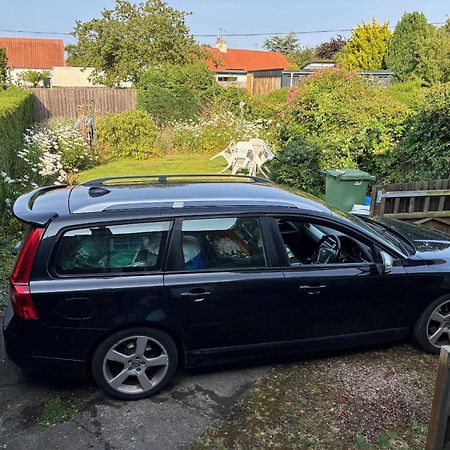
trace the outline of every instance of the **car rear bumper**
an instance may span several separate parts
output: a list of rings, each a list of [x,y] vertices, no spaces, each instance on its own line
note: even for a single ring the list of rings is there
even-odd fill
[[[52,349],[45,345],[50,342],[52,337],[48,327],[44,326],[39,320],[31,320],[25,321],[13,314],[11,304],[6,308],[3,324],[3,332],[6,352],[11,359],[19,366],[29,371],[65,377],[83,377],[86,372],[86,360],[67,358],[57,356],[52,354]]]

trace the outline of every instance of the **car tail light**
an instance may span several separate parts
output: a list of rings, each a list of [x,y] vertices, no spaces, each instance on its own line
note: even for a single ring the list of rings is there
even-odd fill
[[[15,314],[27,320],[32,319],[37,319],[38,317],[36,310],[33,303],[30,291],[30,278],[31,270],[44,230],[43,228],[32,228],[28,234],[18,256],[16,263],[9,281],[11,292],[11,298],[12,304]]]

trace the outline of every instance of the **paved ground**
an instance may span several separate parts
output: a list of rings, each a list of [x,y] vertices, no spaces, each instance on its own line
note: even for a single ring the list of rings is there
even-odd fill
[[[223,416],[250,386],[268,370],[267,366],[212,369],[190,372],[180,371],[172,385],[161,393],[150,399],[133,402],[116,401],[106,396],[90,381],[48,379],[23,372],[8,359],[0,336],[0,448],[15,449],[68,449],[72,450],[92,448],[101,449],[179,449],[186,448],[219,417]]]

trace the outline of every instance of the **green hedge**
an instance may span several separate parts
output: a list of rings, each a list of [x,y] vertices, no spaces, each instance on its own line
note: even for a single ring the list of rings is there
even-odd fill
[[[30,91],[15,89],[8,89],[0,92],[0,166],[4,172],[13,177],[16,175],[15,169],[17,156],[17,152],[22,149],[23,137],[23,132],[33,124],[33,95]]]
[[[17,89],[10,89],[6,90],[0,90],[0,171],[8,176],[6,180],[21,175],[19,165],[17,153],[23,148],[23,132],[33,124],[33,94],[29,91]],[[0,175],[0,231],[4,231],[10,222],[11,216],[9,212],[11,204],[15,196],[20,193],[13,192],[11,185]]]

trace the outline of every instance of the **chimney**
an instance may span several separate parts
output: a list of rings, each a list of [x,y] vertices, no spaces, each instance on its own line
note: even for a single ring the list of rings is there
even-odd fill
[[[228,47],[227,42],[222,39],[223,38],[217,37],[215,47],[217,49],[222,53],[227,53]]]

